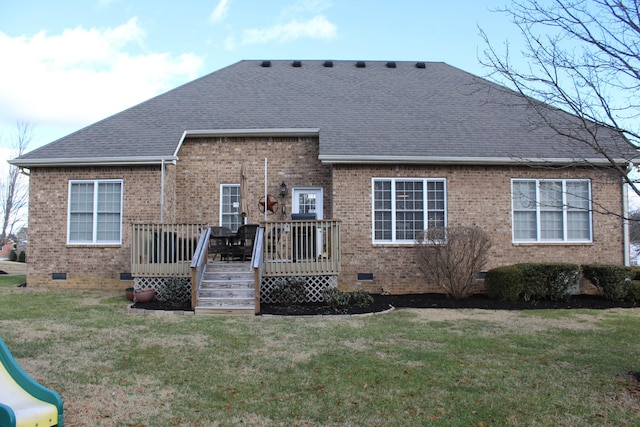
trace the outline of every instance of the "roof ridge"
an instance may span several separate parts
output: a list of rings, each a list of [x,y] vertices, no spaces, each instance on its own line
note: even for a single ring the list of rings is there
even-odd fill
[[[364,63],[383,64],[393,63],[400,64],[412,64],[414,65],[419,63],[430,64],[447,64],[443,61],[408,60],[401,60],[389,59],[385,60],[377,59],[333,59],[329,58],[323,59],[300,59],[293,58],[291,59],[247,59],[239,61],[239,63],[255,63],[259,65],[264,65],[266,69],[268,67],[267,63],[285,63],[289,65],[296,63],[303,65],[306,63],[314,63],[321,64],[326,62],[330,62],[342,64],[356,64],[364,62]]]

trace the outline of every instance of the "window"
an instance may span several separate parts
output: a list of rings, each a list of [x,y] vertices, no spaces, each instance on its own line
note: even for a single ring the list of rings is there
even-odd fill
[[[590,181],[586,180],[536,180],[514,179],[512,183],[512,202],[513,240],[517,242],[590,242],[592,238],[591,204]]]
[[[69,190],[68,231],[68,243],[79,244],[120,244],[122,232],[122,180],[92,180],[90,181],[70,181]]]
[[[430,227],[446,227],[446,220],[445,179],[381,179],[375,178],[373,182],[373,241],[380,243],[414,243],[417,236]]]
[[[221,187],[221,204],[220,225],[228,228],[235,233],[240,225],[241,223],[241,218],[239,210],[240,200],[240,184],[223,184]]]

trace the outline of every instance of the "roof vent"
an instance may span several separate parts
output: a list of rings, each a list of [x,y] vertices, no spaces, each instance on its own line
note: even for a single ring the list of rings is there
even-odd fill
[[[333,67],[333,61],[328,60],[323,63],[324,68],[325,67],[329,67],[327,68]]]
[[[267,60],[263,61],[262,60],[261,66],[266,68],[271,67],[271,61]]]
[[[302,66],[302,65],[301,61],[297,60],[292,62],[292,66],[298,68]]]
[[[386,64],[387,69],[388,68],[396,68],[396,62],[392,61],[388,62]]]
[[[355,64],[357,68],[365,68],[366,66],[365,62],[363,61],[357,61],[359,62],[355,62],[357,63]]]
[[[422,69],[426,68],[426,66],[425,62],[417,62],[416,64],[416,68]]]

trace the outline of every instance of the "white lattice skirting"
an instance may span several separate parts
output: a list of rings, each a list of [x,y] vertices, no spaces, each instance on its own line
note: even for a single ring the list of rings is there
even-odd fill
[[[158,301],[165,302],[171,301],[183,303],[191,300],[191,278],[185,278],[178,279],[166,278],[142,277],[136,277],[134,280],[134,288],[137,290],[151,288],[156,289],[155,297]]]
[[[334,275],[326,276],[298,276],[290,279],[303,279],[307,282],[305,286],[306,294],[306,298],[305,302],[324,302],[322,291],[330,287],[337,288],[337,276]],[[273,298],[272,297],[272,290],[275,286],[277,282],[283,279],[282,277],[263,277],[260,290],[260,298],[262,303],[272,303],[276,304],[280,302]]]

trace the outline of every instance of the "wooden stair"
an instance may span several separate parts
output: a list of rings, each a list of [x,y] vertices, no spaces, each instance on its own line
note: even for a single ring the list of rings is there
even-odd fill
[[[221,314],[236,314],[255,315],[255,299],[254,276],[250,262],[225,262],[216,261],[208,263],[200,288],[197,294],[197,303],[194,314],[206,314],[210,315]]]

